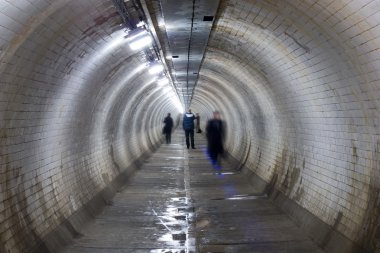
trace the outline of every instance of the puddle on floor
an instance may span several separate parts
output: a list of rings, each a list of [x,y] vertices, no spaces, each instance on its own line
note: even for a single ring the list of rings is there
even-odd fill
[[[237,172],[211,172],[207,173],[201,173],[201,175],[238,175],[241,173]]]
[[[153,249],[155,250],[150,250],[150,252],[148,253],[188,253],[188,251],[183,249]]]
[[[261,195],[255,194],[245,194],[241,195],[234,195],[230,197],[220,198],[215,198],[210,200],[250,200],[266,198],[269,196],[266,194],[259,194]]]

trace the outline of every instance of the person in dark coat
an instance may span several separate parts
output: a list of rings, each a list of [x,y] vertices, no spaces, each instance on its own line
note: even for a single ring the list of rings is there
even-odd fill
[[[200,117],[199,113],[196,113],[196,118],[195,116],[196,122],[196,132],[198,133],[202,133],[202,130],[200,128]]]
[[[225,123],[221,120],[219,111],[215,111],[213,114],[213,118],[211,119],[207,122],[206,131],[206,135],[208,143],[208,152],[212,161],[212,162],[215,166],[218,162],[218,155],[219,155],[223,154],[224,150],[223,144],[225,135]]]
[[[166,139],[166,143],[169,144],[171,143],[171,134],[173,126],[173,120],[170,113],[169,112],[166,118],[165,116],[164,122],[165,126],[164,124],[163,132],[165,135]]]
[[[186,143],[188,150],[190,146],[190,140],[191,142],[191,146],[194,150],[195,149],[194,140],[194,124],[195,116],[191,111],[191,109],[189,109],[187,113],[186,112],[183,118],[183,128],[185,132],[186,139]]]

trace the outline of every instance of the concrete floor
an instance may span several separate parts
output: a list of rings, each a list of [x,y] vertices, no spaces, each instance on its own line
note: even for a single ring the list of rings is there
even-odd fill
[[[64,253],[124,253],[128,252],[139,253],[188,253],[193,252],[204,253],[208,252],[212,253],[231,252],[238,253],[269,252],[273,253],[296,252],[314,253],[323,252],[283,213],[264,196],[255,190],[253,186],[249,184],[244,175],[238,173],[226,163],[222,163],[221,168],[213,168],[206,155],[206,143],[202,135],[196,134],[196,149],[186,150],[184,143],[184,133],[178,129],[173,135],[171,145],[163,144],[155,154],[146,161],[142,167],[115,197],[110,205],[90,224],[80,232],[84,235],[75,240],[73,244],[65,249]]]

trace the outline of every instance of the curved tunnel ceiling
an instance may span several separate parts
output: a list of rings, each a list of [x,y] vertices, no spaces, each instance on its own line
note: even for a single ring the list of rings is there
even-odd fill
[[[332,226],[349,239],[368,248],[373,247],[379,225],[378,196],[380,177],[380,109],[379,35],[380,5],[378,1],[291,0],[241,1],[221,0],[219,5],[192,98],[191,109],[200,113],[203,125],[214,109],[220,111],[228,126],[227,151],[255,174],[327,224]],[[136,160],[155,149],[162,139],[161,129],[163,117],[170,111],[175,118],[179,117],[175,92],[171,85],[159,86],[157,76],[149,75],[144,52],[131,50],[124,37],[125,33],[120,16],[111,1],[95,0],[43,0],[39,1],[1,1],[0,6],[0,97],[1,123],[0,134],[1,146],[0,197],[2,201],[0,216],[1,252],[24,251],[46,236],[67,218],[88,202],[121,173],[128,171]],[[162,15],[158,1],[145,1],[164,55],[170,53],[165,28],[158,23]],[[164,60],[168,67],[172,67],[169,61]]]

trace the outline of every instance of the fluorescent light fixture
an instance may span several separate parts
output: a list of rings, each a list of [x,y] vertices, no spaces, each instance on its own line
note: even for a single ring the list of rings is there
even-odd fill
[[[133,41],[141,37],[143,37],[149,34],[148,33],[146,30],[139,28],[140,29],[129,30],[127,36],[126,34],[126,38],[125,36],[127,42]]]
[[[149,70],[149,73],[152,74],[157,74],[163,71],[163,67],[162,64],[156,64],[152,66],[151,66]]]
[[[166,87],[162,89],[163,92],[167,94],[170,92],[173,92],[171,87]]]
[[[138,27],[141,27],[145,25],[145,22],[143,21],[141,21],[135,25]]]
[[[141,49],[147,46],[152,44],[152,40],[151,36],[147,34],[147,35],[141,37],[129,43],[129,45],[132,50],[136,50]]]
[[[163,78],[163,79],[158,80],[157,84],[160,86],[163,86],[169,83],[169,80],[167,78]]]
[[[171,55],[167,55],[166,58],[166,59],[171,60],[172,58],[172,56]]]
[[[163,19],[162,18],[158,20],[158,26],[160,27],[164,27],[165,25],[165,23]]]
[[[139,28],[128,32],[128,34],[126,37],[126,41],[128,42],[131,49],[136,50],[143,48],[149,45],[153,42],[152,38],[149,33],[145,30],[141,28]]]
[[[147,67],[146,64],[142,64],[138,66],[135,68],[135,71],[139,71],[138,72],[142,70]]]
[[[156,76],[155,76],[147,83],[154,84],[152,83],[157,82],[158,77]]]

